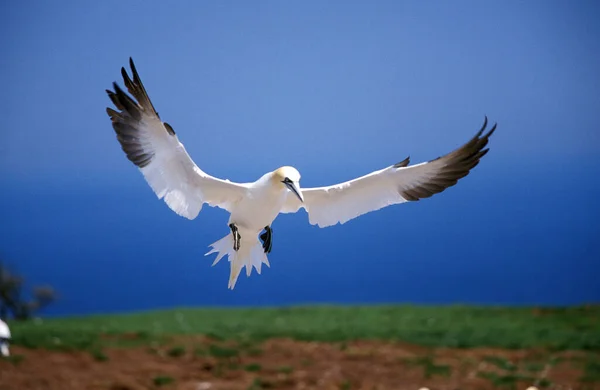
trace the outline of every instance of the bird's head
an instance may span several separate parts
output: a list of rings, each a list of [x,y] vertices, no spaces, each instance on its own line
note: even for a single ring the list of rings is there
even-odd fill
[[[273,179],[276,185],[282,186],[293,193],[302,202],[304,202],[299,183],[301,176],[299,172],[294,168],[290,166],[285,166],[279,168],[273,172]]]

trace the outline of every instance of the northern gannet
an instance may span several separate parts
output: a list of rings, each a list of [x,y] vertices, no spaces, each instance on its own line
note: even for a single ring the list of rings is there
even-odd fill
[[[206,255],[217,253],[213,266],[227,254],[230,265],[229,288],[233,290],[241,270],[245,265],[247,276],[254,266],[260,275],[262,262],[269,266],[267,255],[272,249],[272,224],[279,213],[293,213],[302,208],[307,211],[310,224],[325,227],[344,223],[363,214],[396,204],[427,198],[456,184],[459,179],[467,175],[487,152],[488,139],[496,129],[496,124],[486,133],[487,115],[482,127],[472,139],[454,151],[430,161],[410,166],[408,157],[398,163],[349,181],[325,187],[300,188],[301,175],[295,167],[285,166],[265,174],[254,182],[238,183],[211,176],[198,167],[190,157],[171,126],[162,121],[154,107],[130,58],[133,81],[123,66],[121,72],[126,87],[134,100],[113,81],[114,91],[105,90],[118,111],[106,108],[117,138],[128,159],[135,164],[159,199],[163,199],[175,213],[191,220],[197,217],[204,204],[223,209],[230,213],[228,234],[209,246],[213,248]]]
[[[11,335],[10,330],[8,326],[4,321],[0,319],[0,356],[8,357],[10,355],[9,348],[9,342],[11,338]]]

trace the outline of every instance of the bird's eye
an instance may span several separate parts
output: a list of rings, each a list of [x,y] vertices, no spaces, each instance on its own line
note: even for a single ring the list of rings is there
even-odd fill
[[[285,178],[282,182],[286,184],[290,184],[293,182],[287,177],[285,177]]]

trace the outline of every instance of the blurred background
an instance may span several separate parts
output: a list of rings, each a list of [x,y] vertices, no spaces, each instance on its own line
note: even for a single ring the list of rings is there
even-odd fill
[[[25,277],[28,286],[50,284],[61,297],[42,313],[49,316],[113,312],[179,306],[277,305],[315,303],[448,303],[565,305],[599,301],[600,139],[597,116],[600,109],[600,27],[597,22],[600,6],[594,1],[470,1],[285,2],[271,1],[177,2],[139,1],[3,3],[0,7],[0,113],[0,261]],[[430,199],[386,208],[325,230],[310,225],[305,212],[280,216],[275,222],[271,266],[259,276],[241,277],[234,291],[226,289],[230,266],[224,261],[211,269],[212,257],[204,257],[209,245],[226,234],[228,213],[206,206],[193,222],[177,216],[156,196],[121,150],[104,109],[111,104],[105,92],[115,80],[122,86],[120,71],[131,56],[161,118],[171,124],[197,164],[213,176],[249,182],[282,165],[294,165],[301,171],[303,187],[335,184],[393,164],[410,155],[413,164],[431,159],[459,147],[476,133],[486,116],[499,126],[491,141],[491,150],[478,167],[458,185]]]

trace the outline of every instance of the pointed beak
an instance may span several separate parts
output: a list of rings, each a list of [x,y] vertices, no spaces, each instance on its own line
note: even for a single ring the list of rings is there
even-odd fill
[[[301,202],[304,202],[304,199],[302,194],[300,191],[300,190],[296,184],[292,182],[288,183],[285,183],[289,190],[293,192],[298,198]]]

